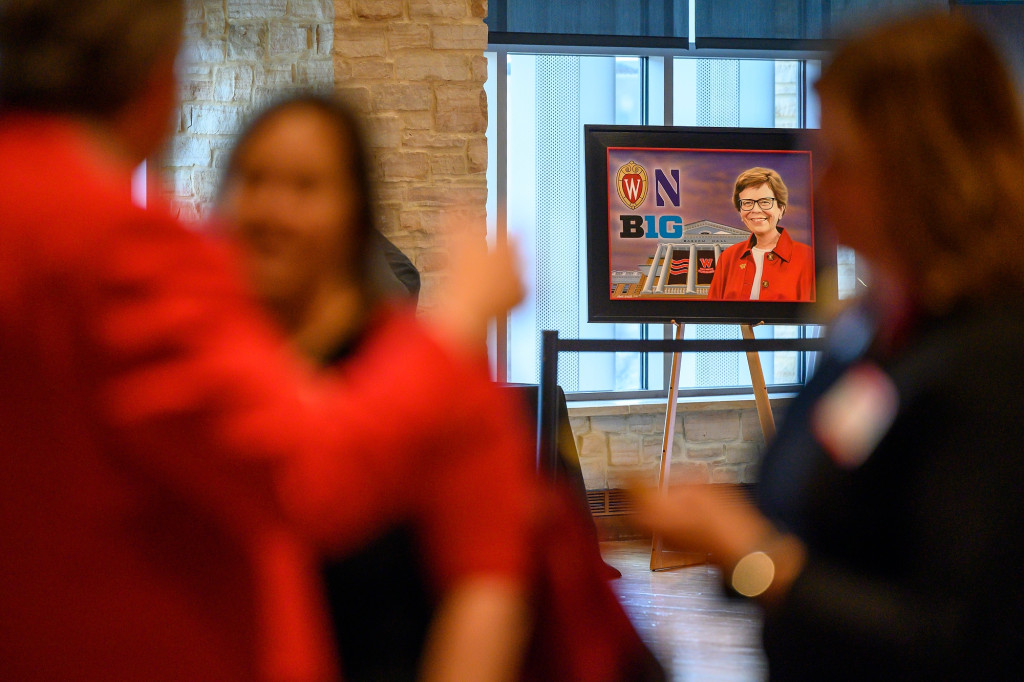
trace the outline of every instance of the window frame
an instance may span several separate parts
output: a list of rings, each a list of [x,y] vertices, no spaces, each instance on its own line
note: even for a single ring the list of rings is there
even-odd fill
[[[671,47],[638,47],[626,45],[577,45],[568,40],[558,43],[489,43],[485,52],[495,54],[496,66],[507,65],[509,54],[623,57],[637,57],[642,60],[643,86],[642,110],[645,126],[650,119],[650,94],[647,76],[651,57],[663,59],[662,76],[663,125],[674,125],[674,62],[675,58],[698,59],[717,59],[782,60],[799,61],[798,96],[798,128],[806,128],[809,98],[807,61],[822,61],[827,55],[824,51],[806,49],[786,50],[698,48],[693,41],[691,32],[691,41],[686,49]],[[495,240],[502,244],[508,241],[508,214],[507,205],[508,183],[508,131],[507,68],[496,68],[495,104],[491,111],[496,116],[495,203]],[[663,358],[663,385],[667,388],[624,391],[566,391],[567,401],[636,400],[663,398],[670,383],[672,354],[664,353]],[[510,320],[507,314],[496,321],[494,333],[494,371],[498,382],[508,381]],[[810,375],[815,359],[813,353],[801,351],[798,361],[798,383],[768,385],[768,393],[791,393],[799,389]],[[741,396],[754,394],[752,386],[680,388],[679,397],[722,396]],[[809,325],[800,325],[799,338],[808,338]],[[664,325],[665,338],[672,338],[671,325]],[[649,354],[644,354],[641,361],[645,365],[650,361]],[[646,371],[641,381],[647,383]]]

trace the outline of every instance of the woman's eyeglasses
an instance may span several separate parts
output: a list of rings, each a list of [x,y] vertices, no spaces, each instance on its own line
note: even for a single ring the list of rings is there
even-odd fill
[[[741,199],[739,200],[741,210],[748,211],[754,209],[755,203],[761,210],[768,210],[772,208],[776,200],[774,197],[766,197],[758,199]]]

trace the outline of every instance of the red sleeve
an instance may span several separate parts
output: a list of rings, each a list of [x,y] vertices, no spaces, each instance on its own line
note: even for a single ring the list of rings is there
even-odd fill
[[[727,279],[731,258],[728,249],[722,252],[717,263],[707,297],[708,300],[723,300],[725,292],[725,280]]]
[[[232,260],[207,240],[162,217],[137,211],[106,232],[92,277],[88,345],[99,416],[112,450],[120,453],[123,465],[148,473],[242,531],[271,517],[286,523],[308,538],[341,549],[407,510],[424,456],[417,435],[427,431],[455,440],[486,411],[472,403],[454,402],[460,392],[487,382],[481,367],[452,357],[409,317],[394,317],[371,335],[357,365],[333,381],[322,380],[297,362],[240,287]]]
[[[534,475],[535,461],[522,407],[512,394],[493,385],[478,386],[474,393],[459,395],[459,402],[471,400],[481,408],[472,426],[464,430],[460,441],[440,444],[435,461],[424,482],[418,516],[423,534],[428,563],[436,585],[442,590],[472,575],[501,575],[517,578],[525,578],[529,553],[528,540],[537,505],[537,489]]]

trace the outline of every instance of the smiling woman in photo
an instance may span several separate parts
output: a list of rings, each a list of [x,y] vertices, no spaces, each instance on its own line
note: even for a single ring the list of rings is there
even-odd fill
[[[774,170],[756,166],[744,171],[736,178],[733,194],[733,202],[745,227],[751,232],[750,238],[726,249],[719,258],[708,296],[711,300],[746,300],[813,301],[815,297],[813,250],[807,245],[795,242],[779,223],[785,213],[788,201],[788,190],[780,175]]]

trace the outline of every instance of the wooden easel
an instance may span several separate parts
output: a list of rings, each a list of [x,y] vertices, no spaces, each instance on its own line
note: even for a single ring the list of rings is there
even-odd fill
[[[678,397],[681,353],[675,352],[672,359],[670,382],[658,486],[660,495],[667,492],[670,478],[671,456]],[[759,356],[755,350],[746,353],[759,420],[766,444],[775,436],[775,426]],[[652,549],[650,567],[651,571],[657,571],[704,563],[707,558],[704,553],[682,552],[664,549],[660,534],[655,533],[652,539]],[[741,324],[741,333],[745,340],[754,340],[753,324]],[[685,324],[673,321],[675,341],[682,339]]]

